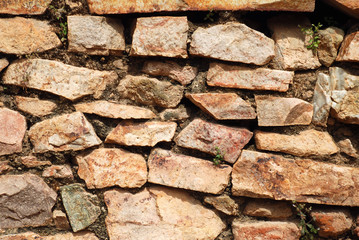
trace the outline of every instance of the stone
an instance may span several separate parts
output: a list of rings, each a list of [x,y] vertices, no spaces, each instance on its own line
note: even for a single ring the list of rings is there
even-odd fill
[[[172,61],[147,61],[144,65],[142,71],[143,72],[148,74],[152,76],[166,76],[176,81],[177,81],[183,85],[187,85],[191,83],[192,80],[196,77],[198,72],[198,68],[196,67],[185,65],[187,66],[182,66]]]
[[[16,96],[15,99],[18,109],[29,114],[39,117],[48,115],[52,113],[57,106],[57,104],[51,101],[43,100],[41,100],[37,98],[24,97],[20,96]]]
[[[42,178],[30,173],[26,173],[21,175],[0,175],[0,229],[13,228],[28,227],[45,226],[49,224],[52,216],[52,208],[56,202],[57,194],[44,182]],[[23,203],[25,204],[18,204]]]
[[[321,66],[317,56],[314,54],[312,50],[307,48],[308,41],[310,40],[310,36],[304,34],[298,26],[307,27],[312,25],[306,17],[292,14],[293,15],[283,15],[277,16],[268,20],[268,25],[272,33],[272,38],[274,39],[276,46],[276,55],[274,61],[278,64],[281,69],[288,70],[300,70],[315,69]]]
[[[4,174],[12,170],[13,170],[13,166],[12,168],[9,164],[9,161],[0,161],[0,175]]]
[[[232,194],[235,196],[243,196],[257,198],[268,198],[278,200],[293,200],[302,202],[331,205],[350,206],[359,206],[359,194],[355,187],[359,184],[359,168],[346,167],[314,161],[307,159],[290,159],[277,155],[245,150],[243,150],[241,155],[233,167],[232,176]]]
[[[96,101],[84,103],[75,104],[74,106],[76,110],[84,113],[95,114],[100,116],[109,118],[132,119],[149,119],[156,118],[156,115],[150,110],[146,108],[135,106],[120,104],[112,102],[101,100]]]
[[[237,203],[232,198],[227,195],[223,194],[224,195],[216,196],[208,196],[204,197],[204,202],[211,205],[216,209],[219,211],[228,215],[239,215],[239,207]]]
[[[182,121],[187,119],[190,117],[189,112],[189,110],[183,105],[179,105],[177,108],[173,109],[166,109],[159,114],[160,119],[164,121]]]
[[[329,0],[325,2],[332,5],[336,8],[355,18],[359,18],[359,2],[358,2],[355,0]]]
[[[0,72],[4,69],[9,65],[9,61],[5,58],[1,58],[0,61]]]
[[[331,95],[332,87],[332,83],[330,79],[329,75],[323,73],[319,73],[317,77],[316,85],[314,90],[313,101],[313,117],[312,122],[316,125],[326,127],[332,103]]]
[[[226,226],[216,213],[202,206],[200,202],[192,197],[186,192],[179,190],[160,187],[152,187],[143,189],[139,192],[133,193],[120,189],[109,190],[105,192],[104,197],[108,212],[106,219],[106,224],[110,239],[146,240],[157,239],[175,240],[182,239],[215,239]]]
[[[73,113],[60,115],[37,123],[32,126],[28,132],[29,137],[34,147],[33,150],[36,153],[51,151],[56,151],[54,152],[71,150],[76,151],[85,149],[94,146],[98,145],[102,142],[97,136],[92,126],[81,112],[75,112]]]
[[[52,217],[54,221],[56,228],[60,230],[68,230],[70,229],[70,225],[66,215],[63,211],[59,210],[55,210],[53,211],[53,215]]]
[[[299,134],[292,134],[290,135],[259,131],[255,131],[255,138],[256,148],[260,150],[274,151],[278,152],[282,152],[290,154],[297,156],[309,156],[314,155],[316,156],[331,155],[338,152],[339,149],[328,132],[323,132],[311,129],[299,132]]]
[[[142,155],[133,153],[117,148],[101,148],[93,151],[90,154],[77,156],[76,159],[79,167],[78,172],[79,177],[85,180],[87,188],[91,189],[98,188],[102,188],[116,186],[116,185],[122,188],[139,188],[145,184],[147,180],[147,165],[145,160]]]
[[[352,144],[351,140],[347,138],[347,139],[342,140],[338,142],[338,145],[340,149],[340,152],[342,152],[348,155],[349,156],[356,158],[359,158],[359,154],[357,150],[356,150]]]
[[[45,236],[41,236],[37,234],[32,232],[28,232],[17,234],[15,234],[0,236],[0,240],[99,240],[94,233],[83,231],[84,232],[74,233],[66,233],[53,235]]]
[[[218,166],[209,161],[180,154],[177,154],[167,150],[157,148],[152,150],[148,160],[149,175],[148,176],[148,182],[172,187],[176,188],[180,188],[215,194],[222,194],[226,187],[227,187],[232,169],[230,166],[222,164]],[[201,169],[201,171],[197,170]]]
[[[177,126],[176,122],[165,122],[157,121],[137,122],[137,123],[127,120],[129,121],[123,121],[118,124],[117,127],[112,130],[106,138],[105,143],[116,143],[121,145],[132,146],[155,146],[159,142],[165,141],[166,142],[170,142],[174,136]]]
[[[191,55],[203,57],[208,57],[225,61],[240,62],[249,64],[262,65],[269,63],[274,56],[274,41],[266,36],[262,33],[254,30],[241,23],[233,22],[228,22],[230,23],[216,25],[205,29],[201,27],[197,28],[193,34],[189,52]]]
[[[0,39],[3,39],[0,43],[0,52],[7,54],[17,54],[19,55],[30,54],[34,52],[43,52],[63,45],[53,30],[49,23],[45,21],[41,21],[29,18],[16,17],[14,18],[0,18]]]
[[[63,204],[70,222],[73,231],[77,232],[86,228],[96,221],[96,220],[101,213],[100,207],[96,205],[100,202],[96,195],[91,194],[87,192],[79,183],[75,183],[73,184],[67,185],[60,187],[60,190]]]
[[[21,157],[20,160],[21,164],[25,165],[26,167],[31,168],[43,166],[49,165],[53,164],[49,161],[39,161],[36,156],[23,156],[25,157]]]
[[[194,149],[213,155],[217,154],[219,150],[223,156],[224,160],[230,163],[234,163],[237,159],[241,153],[241,149],[247,144],[254,134],[248,130],[244,128],[240,128],[228,127],[223,125],[211,123],[200,119],[194,119],[188,126],[183,129],[175,139],[175,141],[178,146],[187,148]]]
[[[207,113],[213,117],[217,120],[234,120],[251,119],[255,119],[256,115],[255,111],[250,104],[245,101],[235,93],[197,93],[195,94],[186,94],[186,97],[203,111]]]
[[[24,233],[16,234],[4,235],[0,236],[0,240],[43,240],[43,238],[39,237],[41,236],[37,234],[32,232],[26,232]]]
[[[27,126],[25,117],[19,113],[15,111],[5,108],[0,108],[0,156],[20,152],[22,151],[22,143],[26,130]]]
[[[127,75],[121,80],[119,85],[117,89],[121,97],[130,99],[137,102],[147,105],[155,105],[166,108],[173,108],[177,106],[181,100],[183,96],[183,92],[184,88],[182,86],[174,85],[168,82],[164,81],[160,81],[154,78],[150,78],[142,76],[135,76]]]
[[[340,50],[336,59],[338,61],[342,61],[359,62],[359,56],[358,58],[359,50],[358,51],[359,43],[359,31],[357,31],[352,33],[351,33],[345,37],[345,38],[342,44],[341,45]],[[358,6],[358,11],[359,9],[359,4]]]
[[[70,7],[69,8],[73,10],[74,9],[79,8],[83,6],[82,2],[77,2],[77,0],[65,0],[66,5]]]
[[[31,59],[25,60],[16,61],[9,66],[3,77],[3,83],[49,92],[53,94],[58,95],[73,101],[78,99],[84,96],[91,95],[95,98],[99,98],[105,90],[107,85],[112,84],[116,81],[118,77],[116,73],[112,71],[101,71],[67,65],[57,61],[41,59]]]
[[[338,50],[344,38],[345,33],[342,29],[335,27],[328,27],[327,29],[321,30],[318,31],[320,38],[320,42],[317,53],[318,53],[318,56],[320,63],[327,67],[331,66],[335,60],[337,56]]]
[[[248,222],[242,222],[239,220],[234,220],[232,224],[232,229],[234,237],[234,240],[241,240],[246,239],[250,240],[261,239],[266,239],[271,240],[278,239],[295,240],[299,240],[301,235],[300,229],[296,225],[295,223],[289,222],[274,222],[276,221],[268,222],[264,221]]]
[[[134,32],[132,38],[132,43],[130,55],[135,56],[161,56],[165,57],[188,58],[187,49],[187,38],[189,27],[187,20],[187,17],[178,17],[159,16],[153,17],[137,18]]]
[[[8,1],[1,1],[0,4],[0,14],[7,14],[18,15],[22,14],[35,15],[40,15],[44,13],[51,2],[51,0],[19,0],[17,1],[12,0]]]
[[[72,170],[70,165],[51,165],[53,166],[47,167],[45,168],[42,174],[42,177],[46,177],[61,178],[73,179],[74,178],[73,175]]]
[[[76,15],[67,17],[68,27],[68,50],[71,52],[78,52],[93,55],[121,55],[125,49],[124,27],[119,19],[97,16],[84,16]]]
[[[275,201],[266,199],[251,199],[245,207],[243,213],[243,214],[255,217],[263,217],[271,219],[286,219],[292,216],[293,212],[291,206],[288,202],[279,201]]]
[[[296,98],[291,98],[277,97],[261,95],[255,95],[255,101],[257,106],[258,126],[281,126],[304,125],[308,125],[311,123],[313,114],[313,108],[312,104],[300,99]]]

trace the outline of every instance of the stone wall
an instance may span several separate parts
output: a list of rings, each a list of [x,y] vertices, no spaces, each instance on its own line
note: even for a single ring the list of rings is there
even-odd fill
[[[359,235],[359,48],[358,2],[348,0],[317,1],[313,0],[212,1],[172,0],[161,1],[148,0],[1,0],[0,5],[0,240],[29,239],[64,240],[129,239],[203,240],[284,239],[300,239],[301,235],[313,235],[322,239],[356,239]],[[319,31],[311,34],[308,29],[319,22],[323,25]],[[318,229],[318,234],[305,232],[305,226],[308,231]]]

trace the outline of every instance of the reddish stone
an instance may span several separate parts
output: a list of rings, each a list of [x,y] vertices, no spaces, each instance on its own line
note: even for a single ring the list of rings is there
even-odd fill
[[[52,166],[45,168],[45,170],[43,172],[42,177],[47,177],[60,178],[64,178],[73,179],[73,174],[70,165],[52,165]]]
[[[342,44],[341,45],[340,50],[336,59],[338,61],[346,61],[359,62],[359,49],[358,51],[359,45],[359,31],[356,31],[346,36]],[[358,15],[359,13],[359,3],[358,5]]]
[[[5,173],[13,169],[14,168],[9,165],[9,161],[0,161],[0,175]]]
[[[2,0],[0,3],[0,13],[3,14],[10,14],[17,15],[22,14],[35,15],[39,15],[44,13],[51,2],[51,0],[15,0],[17,1],[11,0]]]
[[[47,165],[51,165],[51,162],[49,161],[38,161],[36,157],[37,156],[24,156],[23,158],[22,156],[20,160],[22,164],[29,168],[37,167]]]

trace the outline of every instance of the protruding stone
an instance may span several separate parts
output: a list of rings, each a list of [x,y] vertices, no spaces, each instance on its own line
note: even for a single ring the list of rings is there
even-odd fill
[[[35,153],[50,151],[82,150],[94,146],[98,145],[102,142],[97,136],[91,124],[87,120],[83,114],[79,112],[73,112],[75,113],[61,115],[35,124],[31,127],[28,133],[31,141],[34,146],[34,151]]]
[[[1,58],[3,59],[0,59],[0,72],[4,69],[9,65],[9,61],[5,58]]]
[[[28,232],[19,234],[15,234],[0,236],[0,240],[99,240],[94,233],[93,233],[85,231],[84,232],[74,233],[68,233],[60,234],[45,236],[41,236],[37,234],[32,232]]]
[[[274,56],[274,41],[263,34],[250,28],[243,24],[234,22],[229,22],[229,23],[217,25],[205,29],[200,27],[193,33],[190,50],[191,55],[206,57],[227,61],[240,62],[250,64],[263,65],[269,63]]]
[[[216,209],[228,215],[238,215],[239,213],[239,207],[237,203],[232,198],[227,195],[223,194],[224,195],[216,196],[208,196],[204,197],[204,202],[211,205]]]
[[[188,109],[183,105],[178,105],[180,106],[175,109],[166,109],[159,114],[161,120],[166,121],[180,121],[188,119],[190,117]]]
[[[327,0],[329,1],[325,1],[325,2],[330,4],[349,15],[356,18],[359,18],[359,2],[355,0]]]
[[[189,28],[187,20],[187,17],[176,17],[161,16],[155,17],[138,18],[136,22],[136,26],[134,31],[130,55],[135,56],[158,56],[169,57],[186,58],[188,57],[187,50],[187,36]]]
[[[10,0],[11,1],[6,0],[0,2],[0,13],[3,14],[7,14],[18,15],[22,14],[33,15],[39,15],[44,13],[51,2],[51,0],[16,0],[18,1]]]
[[[38,117],[48,115],[52,113],[57,106],[54,102],[45,100],[41,100],[37,98],[33,98],[18,96],[16,96],[15,99],[18,109],[22,111]]]
[[[243,212],[243,214],[256,217],[263,217],[271,219],[286,219],[292,216],[293,212],[291,206],[288,202],[279,201],[275,201],[266,199],[253,199],[248,202]]]
[[[51,165],[51,162],[49,161],[39,161],[36,156],[25,156],[20,158],[20,162],[24,165],[29,168],[39,167],[42,166]]]
[[[101,148],[95,150],[89,154],[84,156],[77,156],[77,162],[79,166],[78,173],[79,177],[85,180],[86,185],[89,189],[110,187],[116,185],[122,188],[139,188],[147,182],[147,165],[145,160],[142,155],[133,153],[117,148]]]
[[[80,67],[76,67],[56,61],[41,59],[32,59],[28,60],[22,60],[12,63],[7,69],[3,77],[3,84],[10,84],[35,89],[52,93],[64,97],[73,101],[87,95],[93,95],[96,99],[101,96],[107,85],[114,83],[118,76],[115,72],[107,71],[99,71]]]
[[[303,100],[296,98],[288,98],[268,96],[260,95],[256,95],[255,99],[257,107],[258,125],[261,126],[279,126],[302,125],[308,125],[311,123],[313,114],[313,106],[309,103]]]
[[[53,211],[53,215],[52,217],[54,221],[56,228],[62,230],[68,230],[70,229],[70,225],[66,215],[63,211],[59,210],[55,210]]]
[[[0,161],[0,175],[4,174],[8,172],[14,168],[9,165],[9,161]]]
[[[350,139],[345,139],[338,142],[338,145],[340,149],[340,151],[350,156],[355,158],[359,158],[359,154],[357,150],[356,150],[352,144],[352,143]]]
[[[359,49],[358,51],[359,45],[359,31],[355,32],[354,32],[346,36],[342,44],[338,55],[336,60],[339,61],[344,61],[359,62]]]
[[[327,126],[327,122],[329,115],[330,109],[332,104],[331,93],[333,89],[332,83],[330,79],[329,75],[323,73],[319,73],[317,79],[316,85],[314,90],[313,101],[313,117],[312,121],[314,124],[326,127]]]
[[[73,174],[70,165],[52,165],[52,166],[45,168],[43,172],[42,177],[46,177],[61,178],[73,179]]]
[[[329,27],[324,30],[319,30],[320,42],[318,50],[318,55],[320,63],[327,67],[331,66],[333,62],[334,62],[337,56],[338,50],[344,38],[345,34],[343,30],[335,27]]]

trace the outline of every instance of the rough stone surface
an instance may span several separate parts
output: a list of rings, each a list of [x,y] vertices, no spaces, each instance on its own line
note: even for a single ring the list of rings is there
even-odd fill
[[[46,177],[61,178],[73,179],[74,178],[73,175],[70,165],[52,165],[52,166],[45,168],[42,174],[42,177]]]
[[[345,139],[338,142],[338,145],[340,149],[340,151],[350,156],[355,158],[359,158],[359,154],[357,150],[356,150],[352,144],[352,143],[350,139]]]
[[[57,229],[63,230],[67,230],[71,229],[69,222],[66,215],[63,211],[59,210],[55,210],[53,211],[53,215],[52,217],[55,225]]]
[[[166,109],[159,114],[160,119],[164,121],[168,121],[185,120],[189,118],[190,117],[188,109],[183,105],[178,105],[180,106],[174,109]]]
[[[91,189],[96,188],[102,188],[114,186],[116,185],[122,188],[139,188],[147,182],[147,165],[145,160],[142,155],[133,153],[117,148],[101,148],[93,151],[90,154],[82,156],[77,156],[77,162],[79,166],[78,173],[79,177],[85,180],[87,188]]]
[[[65,114],[49,119],[37,123],[32,126],[29,131],[28,134],[31,141],[34,146],[34,152],[59,151],[73,150],[75,151],[80,150],[101,144],[101,141],[97,136],[91,124],[87,120],[83,114],[79,112],[75,112],[70,114]]]
[[[255,69],[243,66],[228,65],[220,63],[211,63],[207,76],[207,84],[211,86],[216,86],[220,87],[233,88],[255,90],[268,90],[284,92],[288,90],[290,84],[293,82],[294,72],[292,71],[275,70],[266,68],[257,68]]]
[[[69,45],[68,50],[72,52],[78,52],[85,53],[93,55],[121,55],[125,48],[124,27],[119,19],[109,18],[98,16],[67,16],[68,28],[68,39]]]
[[[33,226],[43,226],[49,224],[52,216],[51,210],[56,202],[57,194],[39,177],[33,174],[28,173],[21,175],[4,175],[0,176],[0,228],[13,228]],[[18,204],[20,203],[27,203],[25,204]]]
[[[10,171],[10,170],[14,170],[12,169],[14,168],[9,165],[9,161],[0,161],[0,175],[3,174],[4,174]]]
[[[43,116],[51,114],[57,106],[54,102],[45,100],[41,100],[37,98],[24,97],[20,96],[16,96],[15,99],[18,109],[22,111],[30,114],[36,116]]]
[[[294,214],[293,213],[291,206],[288,202],[276,201],[265,199],[253,199],[248,202],[248,203],[244,209],[243,214],[256,217],[263,217],[271,219],[285,219],[290,217]]]
[[[234,163],[237,159],[241,152],[241,150],[249,141],[252,137],[253,133],[248,130],[243,128],[239,128],[229,127],[204,121],[200,119],[195,119],[184,129],[180,133],[175,139],[176,144],[182,147],[194,149],[208,153],[212,155],[217,155],[217,149],[219,149],[223,155],[224,160],[230,163]]]
[[[135,240],[146,240],[157,239],[164,240],[193,239],[204,240],[216,238],[226,226],[218,216],[212,211],[202,206],[200,202],[192,197],[187,193],[182,191],[160,187],[151,187],[134,194],[119,189],[105,192],[104,196],[108,211],[108,215],[106,219],[106,225],[110,238],[116,240],[122,239]]]
[[[77,232],[87,227],[96,221],[96,220],[101,213],[100,207],[97,206],[98,199],[96,195],[93,195],[85,191],[80,184],[76,183],[75,184],[67,185],[60,187],[62,201],[70,222],[73,231]]]
[[[1,1],[0,4],[0,13],[3,14],[10,14],[17,15],[22,14],[35,15],[39,15],[44,13],[51,2],[51,0],[19,0],[17,1],[11,0],[9,1]]]
[[[303,100],[296,98],[286,98],[269,96],[261,95],[256,95],[255,99],[257,107],[258,125],[261,126],[279,126],[302,125],[308,125],[311,123],[313,114],[313,106],[309,103]]]
[[[1,58],[0,61],[0,72],[4,69],[9,65],[9,61],[5,58]]]
[[[157,148],[152,151],[148,159],[148,166],[149,170],[148,181],[152,183],[173,187],[215,194],[219,194],[223,192],[228,185],[230,176],[232,169],[230,166],[222,164],[218,166],[209,161],[180,154],[177,154],[167,150]]]
[[[230,23],[216,25],[205,29],[200,27],[193,33],[190,50],[191,55],[213,58],[228,61],[239,62],[258,65],[263,65],[271,61],[274,56],[274,41],[263,34],[250,28],[243,24],[234,22],[228,22]]]
[[[158,80],[154,78],[150,78],[142,76],[134,76],[128,75],[121,80],[119,85],[117,89],[122,97],[131,99],[140,103],[148,105],[157,105],[163,107],[169,108],[176,107],[179,103],[183,96],[183,86],[174,85],[168,82]]]
[[[221,195],[219,196],[208,196],[204,197],[204,202],[211,205],[216,209],[228,215],[238,215],[239,213],[239,207],[237,203],[232,198],[227,195]]]
[[[51,162],[49,161],[40,161],[35,157],[37,156],[25,156],[20,158],[20,162],[24,165],[29,168],[39,167],[42,166],[51,165]]]
[[[4,84],[10,84],[35,89],[52,93],[66,98],[72,100],[76,100],[87,95],[94,95],[95,98],[99,98],[105,89],[107,85],[112,83],[117,79],[117,75],[115,72],[107,71],[101,71],[93,70],[81,67],[70,66],[57,61],[41,59],[32,59],[30,60],[22,60],[12,63],[7,69],[3,77]]]
[[[359,49],[358,51],[359,45],[359,31],[355,32],[354,32],[346,36],[342,44],[338,55],[336,60],[339,61],[348,61],[359,62]],[[358,8],[359,10],[359,6],[358,4]]]
[[[250,104],[245,101],[236,94],[234,93],[199,93],[195,94],[185,94],[188,99],[202,110],[218,120],[232,120],[251,119],[255,119],[256,115],[255,111]]]
[[[359,169],[356,168],[346,167],[303,159],[289,159],[276,155],[244,150],[233,168],[232,177],[232,193],[236,196],[244,196],[258,198],[271,198],[277,200],[294,200],[300,202],[334,205],[351,206],[359,206],[359,192],[356,190],[359,185]]]
[[[32,19],[19,17],[13,18],[1,18],[0,21],[0,52],[7,54],[30,54],[34,52],[42,52],[58,47],[62,45],[56,34],[51,28],[48,22]],[[1,13],[1,6],[0,11]]]
[[[133,34],[133,38],[130,55],[137,56],[158,56],[169,57],[186,58],[188,57],[187,50],[187,33],[189,29],[187,17],[174,17],[163,16],[159,17],[154,17],[138,18],[136,22],[136,26]]]
[[[318,56],[320,63],[327,67],[331,66],[335,60],[337,56],[338,50],[344,38],[345,34],[343,30],[335,27],[329,27],[323,30],[319,30],[320,42],[318,50]]]
[[[15,234],[0,236],[0,240],[99,240],[94,233],[83,231],[85,232],[73,233],[66,233],[47,236],[41,236],[37,234],[32,232],[28,232],[19,234]]]
[[[325,2],[328,3],[339,9],[349,15],[356,18],[359,18],[359,2],[356,0],[329,0]]]
[[[331,94],[332,88],[332,84],[329,75],[323,73],[319,73],[317,77],[316,85],[314,90],[313,101],[313,117],[312,121],[314,124],[326,127],[332,103]]]

